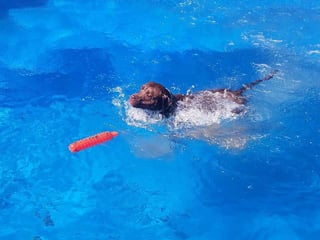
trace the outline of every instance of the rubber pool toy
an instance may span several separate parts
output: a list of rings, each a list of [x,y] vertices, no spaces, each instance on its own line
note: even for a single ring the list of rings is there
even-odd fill
[[[112,131],[114,132],[102,132],[92,136],[87,137],[72,143],[69,146],[69,150],[74,153],[96,145],[111,140],[116,136],[118,135],[118,132]]]

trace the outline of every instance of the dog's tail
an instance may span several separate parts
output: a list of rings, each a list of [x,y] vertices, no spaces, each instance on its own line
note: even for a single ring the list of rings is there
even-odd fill
[[[242,95],[242,93],[249,89],[250,89],[256,85],[264,81],[266,81],[272,79],[274,76],[279,70],[275,70],[273,71],[268,75],[261,79],[256,80],[250,83],[244,85],[239,89],[235,91],[234,92],[238,95]]]

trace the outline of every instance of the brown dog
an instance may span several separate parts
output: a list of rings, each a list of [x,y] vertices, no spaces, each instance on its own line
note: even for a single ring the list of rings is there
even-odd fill
[[[177,107],[177,103],[181,101],[186,103],[191,102],[195,99],[202,101],[202,106],[207,106],[208,109],[212,110],[217,103],[217,97],[222,99],[226,99],[231,101],[240,105],[243,105],[247,102],[243,95],[244,92],[249,89],[261,82],[271,79],[275,75],[277,71],[274,71],[262,79],[257,80],[245,85],[236,91],[228,89],[216,89],[204,91],[189,95],[190,94],[172,94],[170,91],[160,84],[155,82],[149,82],[143,85],[138,93],[131,95],[129,101],[132,106],[137,108],[146,109],[153,111],[158,111],[166,117],[168,117],[174,112]],[[234,113],[239,113],[242,111],[238,108],[233,110]]]

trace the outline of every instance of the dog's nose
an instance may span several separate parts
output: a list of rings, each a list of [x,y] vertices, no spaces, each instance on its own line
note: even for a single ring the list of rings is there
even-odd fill
[[[132,106],[134,106],[138,104],[141,99],[135,94],[134,94],[130,96],[129,101]]]
[[[140,99],[137,95],[138,94],[134,94],[130,96],[130,100],[132,100],[136,101]]]

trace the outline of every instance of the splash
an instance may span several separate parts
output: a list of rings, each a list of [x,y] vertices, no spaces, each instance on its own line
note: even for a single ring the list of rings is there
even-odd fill
[[[184,129],[189,128],[209,126],[219,124],[223,121],[235,120],[244,115],[246,109],[244,105],[238,104],[231,100],[223,93],[207,91],[204,91],[196,95],[190,100],[178,102],[177,108],[170,118],[165,118],[160,112],[141,109],[132,107],[128,102],[127,98],[121,87],[117,87],[109,91],[117,94],[112,101],[113,105],[117,107],[125,122],[129,125],[139,127],[145,127],[162,122],[166,122],[168,125],[170,130]]]
[[[247,113],[247,109],[244,105],[238,104],[226,97],[224,93],[205,91],[198,95],[194,95],[193,101],[187,101],[179,102],[176,110],[174,114],[168,118],[163,117],[159,112],[152,111],[135,108],[130,105],[121,87],[118,87],[109,91],[117,94],[112,101],[114,105],[118,108],[123,120],[128,125],[145,129],[155,132],[164,132],[159,130],[159,127],[166,132],[169,131],[170,135],[180,138],[184,138],[195,139],[208,142],[209,144],[218,145],[227,149],[242,149],[250,139],[254,139],[246,133],[248,129],[242,125],[237,125],[236,120],[240,119]]]
[[[226,97],[224,93],[215,92],[215,93],[208,91],[203,91],[202,93],[195,96],[191,101],[179,102],[176,112],[173,117],[171,126],[175,129],[188,128],[208,126],[219,124],[223,121],[234,120],[242,116],[245,111],[244,105],[238,104],[232,101]],[[243,112],[240,114],[236,113],[238,112]]]
[[[159,123],[162,121],[164,117],[158,112],[140,109],[132,107],[128,102],[125,102],[124,104],[126,112],[126,120],[125,120],[128,125],[130,125],[138,127],[145,127],[149,126],[153,124]]]
[[[159,112],[155,112],[141,109],[135,108],[130,105],[128,101],[128,98],[124,93],[123,89],[121,87],[117,87],[115,88],[109,89],[109,93],[111,93],[115,94],[115,95],[112,100],[112,104],[116,107],[117,107],[122,118],[128,125],[137,127],[146,128],[151,128],[154,124],[162,122],[163,118],[163,117]]]

